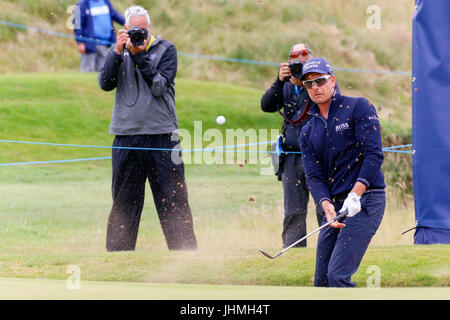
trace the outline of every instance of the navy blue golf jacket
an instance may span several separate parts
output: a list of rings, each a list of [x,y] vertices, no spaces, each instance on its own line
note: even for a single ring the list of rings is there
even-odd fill
[[[325,200],[332,202],[332,197],[343,196],[350,192],[357,181],[361,182],[369,189],[380,189],[385,188],[384,177],[381,168],[384,156],[382,150],[382,144],[380,126],[376,111],[372,104],[366,98],[361,98],[342,96],[335,92],[330,105],[327,119],[322,117],[316,104],[312,105],[310,111],[312,118],[303,128],[299,136],[299,143],[302,153],[306,176],[307,184],[316,203],[320,204]]]

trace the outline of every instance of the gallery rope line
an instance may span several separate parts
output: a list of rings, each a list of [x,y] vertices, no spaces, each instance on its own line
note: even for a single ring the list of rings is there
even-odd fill
[[[168,151],[197,152],[218,152],[251,153],[262,153],[267,154],[278,153],[278,151],[258,150],[228,150],[233,148],[273,144],[276,141],[268,141],[256,143],[233,145],[219,147],[195,149],[159,148],[128,147],[105,146],[85,145],[38,142],[23,141],[5,140],[0,140],[0,143],[6,143],[27,144],[36,145],[55,146],[68,147],[91,148],[116,149],[136,150],[159,151]],[[60,160],[40,161],[26,162],[4,163],[0,163],[0,167],[3,166],[30,165],[35,164],[48,164],[59,163],[76,162],[100,160],[107,160],[112,159],[110,155],[105,157],[88,158],[76,159]],[[413,145],[409,144],[405,145],[387,147],[382,149],[385,152],[401,153],[410,154],[415,154],[414,150],[395,150],[398,148],[410,147]],[[301,151],[280,151],[284,154],[301,154]]]
[[[39,28],[31,27],[24,25],[14,23],[2,20],[0,20],[0,24],[11,27],[22,29],[29,30],[40,33],[47,34],[55,36],[69,38],[87,42],[91,42],[94,43],[108,46],[112,44],[110,41],[103,40],[91,38],[81,37],[75,36],[75,35],[52,31]]]
[[[406,154],[410,154],[414,155],[415,154],[415,150],[397,150],[397,149],[409,147],[412,147],[412,144],[405,144],[407,145],[403,145],[387,147],[383,148],[384,153],[385,152],[402,153]]]
[[[11,166],[24,165],[43,164],[63,163],[72,162],[92,161],[95,160],[107,160],[113,158],[110,156],[108,157],[86,158],[78,159],[60,160],[42,161],[26,162],[6,163],[0,164],[0,166]]]
[[[138,150],[157,151],[171,151],[194,152],[214,151],[233,152],[258,152],[267,153],[270,151],[244,150],[225,150],[228,149],[242,147],[254,146],[261,145],[265,145],[274,143],[277,141],[267,141],[255,143],[241,144],[235,145],[221,146],[208,148],[190,149],[168,148],[158,148],[136,147],[129,147],[107,146],[91,145],[69,144],[56,143],[42,142],[20,141],[12,140],[0,140],[0,143],[30,144],[33,145],[57,146],[68,147],[91,148],[116,149]],[[395,150],[391,150],[394,149],[406,147],[411,147],[412,143],[407,145],[404,145],[387,147],[383,148],[383,151],[390,152],[405,152],[410,153],[413,151]],[[302,152],[288,151],[282,151],[282,153],[300,153]]]
[[[236,150],[232,151],[226,150],[228,149],[240,147],[254,146],[274,143],[276,141],[269,141],[236,145],[231,145],[227,146],[206,148],[194,149],[165,148],[158,148],[136,147],[129,147],[107,146],[90,145],[68,144],[57,143],[39,142],[21,141],[7,140],[0,140],[0,143],[5,143],[28,144],[34,145],[57,146],[68,147],[91,148],[116,149],[136,150],[159,151],[171,151],[194,152],[212,151],[235,152],[248,152]],[[253,152],[257,150],[249,150],[249,152]],[[259,151],[262,152],[268,152],[266,151]]]
[[[407,147],[412,147],[412,144],[408,144],[406,145],[401,145],[397,146],[385,147],[384,150],[395,149]]]
[[[113,42],[91,38],[81,37],[70,34],[37,28],[11,22],[0,20],[0,25],[8,26],[10,27],[28,30],[36,32],[55,36],[59,37],[63,37],[86,42],[90,42],[102,45],[110,46],[115,43]],[[178,52],[178,55],[187,57],[205,59],[210,60],[249,64],[267,66],[279,67],[281,63],[254,60],[233,58],[202,54]],[[382,70],[377,70],[354,68],[346,68],[334,67],[335,71],[351,72],[356,73],[386,74],[407,76],[411,76],[411,71]]]

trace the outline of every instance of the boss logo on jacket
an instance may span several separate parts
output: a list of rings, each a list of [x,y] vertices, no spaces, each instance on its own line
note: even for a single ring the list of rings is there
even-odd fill
[[[341,131],[350,129],[350,127],[348,123],[347,122],[339,125],[336,125],[335,130],[336,128],[336,132],[340,132]]]

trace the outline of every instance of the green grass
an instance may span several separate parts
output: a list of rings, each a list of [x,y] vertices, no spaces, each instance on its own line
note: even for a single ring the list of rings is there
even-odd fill
[[[110,145],[113,137],[108,134],[114,96],[114,92],[104,92],[99,89],[95,74],[65,73],[43,74],[9,75],[0,77],[0,112],[2,116],[0,120],[0,138],[7,139],[60,143],[98,145]],[[262,94],[262,90],[184,79],[176,79],[177,99],[177,113],[180,120],[179,127],[193,132],[195,121],[202,121],[203,132],[211,128],[218,128],[224,133],[227,129],[242,128],[246,130],[250,128],[277,129],[281,128],[281,118],[276,115],[260,112],[259,101]],[[82,149],[68,149],[52,147],[36,147],[28,146],[16,146],[0,155],[2,163],[7,159],[21,161],[26,157],[29,160],[42,160],[42,150],[49,151],[53,155],[66,156],[70,153],[79,156],[104,155],[105,151]],[[219,127],[215,122],[216,117],[221,114],[227,118],[227,122]],[[27,151],[17,155],[18,150]]]
[[[209,284],[202,287],[183,286],[179,287],[156,286],[159,298],[170,297],[180,288],[201,296],[236,297],[260,297],[254,291],[285,299],[293,294],[285,286],[311,286],[314,269],[316,236],[308,239],[308,249],[291,249],[275,261],[267,260],[256,251],[260,248],[277,253],[281,248],[281,228],[283,216],[281,184],[271,175],[261,175],[261,168],[269,163],[245,164],[241,157],[232,164],[210,165],[186,165],[186,176],[199,250],[194,252],[168,252],[148,187],[136,252],[105,253],[106,224],[111,204],[111,166],[109,160],[76,163],[32,166],[1,167],[0,192],[2,196],[0,236],[0,273],[3,277],[24,278],[67,279],[67,265],[78,264],[88,297],[105,291],[89,281],[120,281],[124,292],[138,292],[141,284],[128,285],[126,281],[191,284]],[[308,1],[194,1],[116,0],[114,4],[121,13],[131,4],[138,4],[150,9],[154,33],[172,41],[179,51],[267,61],[284,61],[291,44],[307,41],[316,56],[324,56],[336,67],[409,70],[411,65],[411,26],[413,6],[409,0]],[[74,41],[0,26],[0,38],[3,48],[0,56],[0,117],[0,139],[109,146],[113,138],[108,132],[114,93],[99,90],[95,74],[79,74],[79,57]],[[274,79],[277,68],[180,57],[176,82],[177,112],[181,127],[193,135],[195,121],[202,121],[202,130],[217,129],[224,135],[228,129],[281,129],[281,118],[275,114],[266,114],[260,111],[260,97]],[[366,286],[368,268],[374,264],[381,269],[381,287],[449,287],[449,246],[412,246],[412,232],[401,237],[401,232],[414,225],[411,162],[405,155],[387,155],[383,168],[388,182],[386,215],[354,279],[361,288]],[[382,124],[383,146],[411,143],[411,85],[409,77],[339,72],[337,78],[343,94],[366,97],[376,106]],[[0,0],[0,19],[71,34],[66,25],[69,15],[66,10],[74,1]],[[71,148],[0,143],[0,163],[109,156],[109,149]],[[374,4],[381,7],[382,30],[366,29],[366,7]],[[24,291],[35,292],[44,286],[51,297],[74,297],[54,287],[55,282],[35,282]],[[317,227],[314,214],[308,214],[308,232]],[[220,113],[228,119],[224,126],[217,126],[214,120]],[[309,290],[308,299],[325,297],[323,292]],[[438,296],[442,291],[420,291],[421,295]],[[15,288],[13,280],[1,280],[0,284]],[[388,295],[395,298],[406,292],[391,290]],[[23,297],[26,292],[7,289],[9,293]],[[224,286],[234,284],[249,286],[247,290]],[[355,291],[353,297],[359,298],[362,291]],[[209,145],[210,141],[199,141],[201,146]],[[314,212],[311,199],[308,212]],[[259,137],[262,142],[273,138]]]
[[[111,204],[111,165],[109,160],[64,164],[1,167],[0,191],[2,198],[0,236],[0,272],[3,277],[28,278],[67,279],[66,268],[71,264],[80,265],[83,280],[158,282],[216,284],[311,286],[313,277],[316,236],[308,240],[308,248],[301,250],[293,249],[275,261],[270,261],[257,252],[260,247],[275,253],[280,250],[283,213],[281,185],[274,176],[261,174],[262,162],[247,164],[241,160],[230,164],[186,165],[186,178],[199,248],[196,252],[168,252],[157,217],[148,186],[136,252],[126,253],[105,253],[106,224]],[[4,75],[0,77],[0,139],[110,146],[112,139],[108,129],[114,94],[98,89],[95,74],[61,73],[51,74],[30,74]],[[414,208],[411,199],[399,196],[404,190],[397,185],[388,185],[389,195],[385,217],[355,278],[360,287],[365,286],[368,266],[377,265],[382,271],[382,286],[449,286],[448,246],[411,247],[412,233],[400,237],[401,232],[414,225]],[[279,129],[281,122],[279,115],[261,113],[259,105],[262,90],[196,80],[177,79],[177,110],[181,127],[192,133],[195,121],[201,120],[203,132],[214,127],[224,134],[229,129]],[[96,149],[41,146],[1,143],[0,163],[108,156],[110,149]],[[313,214],[308,214],[308,232],[318,227]],[[214,123],[218,114],[226,115],[227,121],[222,127]],[[310,199],[309,212],[315,212]]]
[[[256,249],[200,249],[193,252],[169,252],[165,249],[115,253],[98,252],[92,253],[58,253],[18,255],[1,255],[0,260],[0,270],[4,278],[39,278],[64,280],[68,278],[67,269],[70,264],[79,266],[82,279],[86,281],[111,281],[190,284],[285,286],[312,286],[315,262],[315,252],[314,248],[292,249],[275,260],[270,260],[262,256]],[[368,250],[363,261],[353,279],[359,287],[367,287],[368,267],[375,265],[381,269],[381,287],[448,287],[450,280],[448,260],[448,248],[444,245],[427,246],[375,247]]]
[[[105,146],[111,145],[113,137],[108,134],[114,96],[114,92],[104,92],[98,88],[96,74],[87,74],[58,72],[51,74],[26,74],[6,75],[0,76],[0,139],[26,141]],[[209,147],[212,140],[202,136],[195,138],[195,132],[204,133],[211,129],[219,130],[224,138],[227,130],[242,129],[244,133],[248,130],[256,130],[255,133],[261,133],[260,129],[266,130],[267,136],[258,136],[258,142],[275,140],[280,131],[282,120],[278,114],[270,114],[260,111],[260,101],[263,90],[221,83],[177,78],[176,83],[176,105],[180,128],[187,130],[191,134],[182,144],[184,149]],[[107,149],[77,148],[70,148],[46,146],[2,144],[3,151],[0,155],[0,163],[73,159],[79,158],[109,156],[111,151]],[[389,184],[394,185],[399,184],[408,194],[412,194],[412,179],[411,160],[409,156],[387,154],[384,166]],[[381,119],[384,147],[411,143],[411,131],[386,119]],[[260,155],[253,153],[246,155],[239,153],[233,156],[242,163],[246,159],[254,163]],[[217,115],[224,115],[228,121],[219,127],[215,122]],[[185,154],[185,163],[193,163],[199,154]],[[224,144],[241,144],[249,141],[245,140],[224,141]],[[90,168],[100,166],[102,162],[93,162],[85,165]],[[222,156],[223,162],[233,154],[229,153]],[[266,161],[265,168],[270,166],[270,158],[262,159]],[[193,130],[197,122],[197,131]]]
[[[152,20],[152,32],[172,41],[180,52],[194,53],[273,62],[285,61],[290,47],[297,42],[308,42],[315,56],[326,57],[334,67],[386,70],[411,70],[411,27],[414,5],[408,0],[389,1],[375,0],[290,1],[229,0],[225,1],[192,1],[116,0],[113,5],[122,13],[129,5],[138,4],[149,9]],[[79,70],[79,56],[73,40],[17,30],[10,27],[0,26],[0,39],[4,41],[3,50],[0,54],[0,73],[75,71]],[[359,73],[337,72],[338,81],[343,92],[348,95],[365,96],[379,108],[381,118],[394,123],[402,130],[411,127],[411,85],[409,77],[393,75],[389,76]],[[179,61],[178,76],[182,78],[232,83],[265,90],[276,76],[277,68],[181,57]],[[67,0],[47,0],[43,1],[25,0],[8,1],[0,0],[3,9],[0,13],[0,19],[59,32],[73,33],[66,25],[70,15],[66,9],[75,2]],[[365,26],[369,15],[365,11],[371,5],[378,5],[381,10],[381,30],[370,30]]]

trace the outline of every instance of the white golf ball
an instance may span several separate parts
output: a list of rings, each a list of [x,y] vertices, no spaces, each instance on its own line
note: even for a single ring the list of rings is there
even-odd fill
[[[217,124],[222,125],[226,122],[224,121],[226,121],[224,116],[218,116],[216,119]]]

